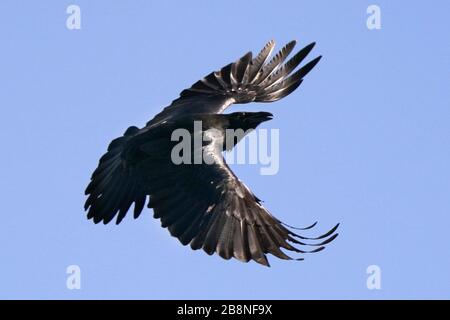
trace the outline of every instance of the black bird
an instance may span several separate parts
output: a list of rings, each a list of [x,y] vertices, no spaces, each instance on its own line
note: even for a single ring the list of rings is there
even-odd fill
[[[225,129],[255,129],[259,124],[272,118],[272,114],[265,112],[239,112],[223,115],[224,110],[232,104],[240,104],[252,102],[274,102],[290,94],[302,83],[304,76],[319,62],[321,55],[295,70],[314,47],[315,43],[308,44],[285,63],[284,62],[295,46],[295,41],[291,41],[269,60],[275,44],[270,40],[254,59],[250,51],[235,62],[227,65],[220,70],[209,74],[203,79],[181,92],[180,96],[158,114],[142,128],[129,127],[122,136],[111,142],[106,153],[102,156],[85,192],[88,196],[85,206],[88,219],[106,224],[115,218],[118,225],[134,203],[134,219],[140,215],[148,198],[148,207],[153,209],[155,218],[160,219],[163,226],[184,245],[190,244],[193,250],[202,248],[209,256],[215,252],[224,259],[235,258],[244,262],[253,260],[268,267],[267,253],[282,259],[292,260],[282,249],[300,254],[320,251],[337,236],[337,225],[323,235],[313,238],[294,233],[291,229],[305,230],[314,227],[316,223],[306,228],[300,229],[288,226],[273,216],[250,190],[228,167],[223,157],[223,151],[233,147],[237,139],[228,148],[223,144]],[[212,163],[191,164],[187,162],[175,165],[170,155],[177,142],[171,139],[172,131],[182,128],[195,136],[215,129],[215,134],[189,155],[189,160],[201,151],[213,158]],[[202,121],[201,129],[195,129],[194,121]],[[312,250],[299,249],[308,246],[313,246]]]

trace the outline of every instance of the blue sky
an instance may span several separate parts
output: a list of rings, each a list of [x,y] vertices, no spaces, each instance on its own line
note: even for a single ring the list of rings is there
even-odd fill
[[[0,89],[2,153],[0,160],[0,189],[2,208],[0,230],[0,298],[145,298],[156,299],[219,298],[274,299],[353,298],[359,299],[404,298],[450,298],[450,261],[448,233],[450,225],[450,101],[448,21],[449,3],[445,1],[424,2],[390,1],[209,1],[79,1],[1,1],[0,6]],[[314,41],[318,42],[311,56],[322,54],[323,59],[294,94],[274,104],[235,105],[232,110],[271,111],[276,117],[262,127],[280,129],[280,172],[274,176],[261,176],[257,165],[237,165],[233,168],[275,216],[293,225],[307,225],[317,220],[322,231],[341,221],[340,235],[324,252],[309,256],[302,262],[288,262],[271,259],[271,268],[220,259],[182,246],[153,218],[149,208],[137,221],[128,216],[120,225],[96,225],[85,219],[83,193],[91,173],[110,140],[121,134],[130,125],[142,126],[181,91],[211,71],[216,70],[249,50],[257,51],[271,38],[281,45],[294,38],[302,46]],[[372,3],[381,6],[381,30],[366,29],[366,8]],[[74,3],[81,7],[81,30],[66,29],[66,7]],[[81,267],[81,290],[66,289],[66,267],[75,264]],[[382,270],[380,291],[366,288],[366,267],[377,264]]]

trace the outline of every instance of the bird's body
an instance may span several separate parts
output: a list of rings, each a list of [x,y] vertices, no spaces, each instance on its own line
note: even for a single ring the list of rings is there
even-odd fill
[[[260,123],[271,119],[272,114],[265,112],[239,112],[223,115],[224,110],[233,103],[246,103],[254,101],[267,102],[275,101],[294,91],[301,84],[303,77],[320,61],[318,57],[292,73],[311,50],[314,44],[305,47],[284,64],[286,58],[293,49],[295,42],[288,43],[271,61],[267,62],[275,44],[271,40],[255,58],[249,52],[237,61],[209,75],[181,93],[179,98],[148,122],[144,128],[129,127],[123,136],[111,141],[106,154],[102,156],[86,190],[88,197],[85,206],[89,217],[96,223],[100,222],[107,223],[116,217],[116,223],[120,223],[134,202],[134,218],[139,216],[147,200],[154,213],[154,217],[160,219],[163,226],[184,245],[190,244],[192,249],[202,249],[209,254],[217,253],[224,259],[235,258],[245,262],[252,260],[268,266],[266,254],[270,253],[282,259],[292,259],[280,249],[301,253],[321,251],[323,245],[335,239],[337,226],[320,237],[308,238],[295,233],[268,212],[262,205],[260,201],[226,164],[221,152],[232,149],[241,137],[233,141],[231,145],[226,144],[226,131],[230,129],[248,131],[256,128]],[[173,139],[173,134],[177,129],[187,132],[193,140],[198,136],[202,137],[200,144],[190,143],[189,154],[182,153],[183,163],[174,162],[174,149],[179,142]],[[295,246],[317,246],[315,250],[305,251]],[[305,240],[320,240],[313,243],[305,244]],[[201,162],[196,161],[199,154]]]

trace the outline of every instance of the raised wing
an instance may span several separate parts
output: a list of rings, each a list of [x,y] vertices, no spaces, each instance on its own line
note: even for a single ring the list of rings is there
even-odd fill
[[[285,62],[287,58],[294,49],[296,42],[292,41],[287,44],[270,60],[270,56],[275,46],[275,41],[269,41],[254,59],[250,51],[235,62],[227,65],[220,70],[211,73],[195,83],[189,88],[182,91],[179,98],[175,100],[150,122],[153,123],[177,114],[196,113],[221,113],[229,106],[234,103],[265,102],[271,102],[276,101],[290,94],[301,84],[304,78],[320,60],[321,56],[316,57],[295,71],[314,47],[315,43],[307,45]]]

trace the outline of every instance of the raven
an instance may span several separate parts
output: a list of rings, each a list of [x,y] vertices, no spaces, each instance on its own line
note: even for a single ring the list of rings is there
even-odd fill
[[[320,251],[337,236],[338,224],[323,235],[312,238],[295,233],[292,229],[303,230],[314,228],[315,224],[305,228],[295,228],[284,223],[273,216],[243,182],[233,173],[224,160],[223,152],[233,147],[239,141],[235,140],[232,146],[224,147],[225,132],[229,129],[253,130],[262,122],[272,119],[272,114],[267,112],[239,112],[224,114],[224,110],[232,104],[242,104],[252,102],[274,102],[290,94],[302,83],[304,77],[319,62],[321,55],[293,72],[313,49],[315,42],[308,45],[285,62],[297,42],[291,41],[270,59],[275,43],[270,40],[254,59],[250,52],[219,70],[211,73],[180,93],[178,98],[140,129],[134,126],[128,128],[123,135],[110,143],[106,153],[102,156],[85,192],[88,197],[85,204],[88,219],[106,224],[115,218],[119,225],[134,202],[134,219],[139,217],[148,199],[148,207],[153,209],[154,217],[161,220],[161,225],[165,228],[184,245],[190,244],[192,250],[203,249],[209,256],[215,252],[224,259],[235,258],[244,262],[252,260],[263,265],[269,266],[266,254],[271,254],[281,259],[292,260],[282,249],[300,254]],[[187,163],[175,164],[172,158],[172,152],[176,142],[171,139],[175,129],[184,129],[194,136],[214,129],[216,133],[195,149],[189,157],[199,151],[206,152],[214,160],[210,163],[192,164]],[[200,120],[202,125],[198,130],[193,124]],[[309,251],[303,249],[308,246],[313,246]],[[300,257],[294,260],[304,260]]]

